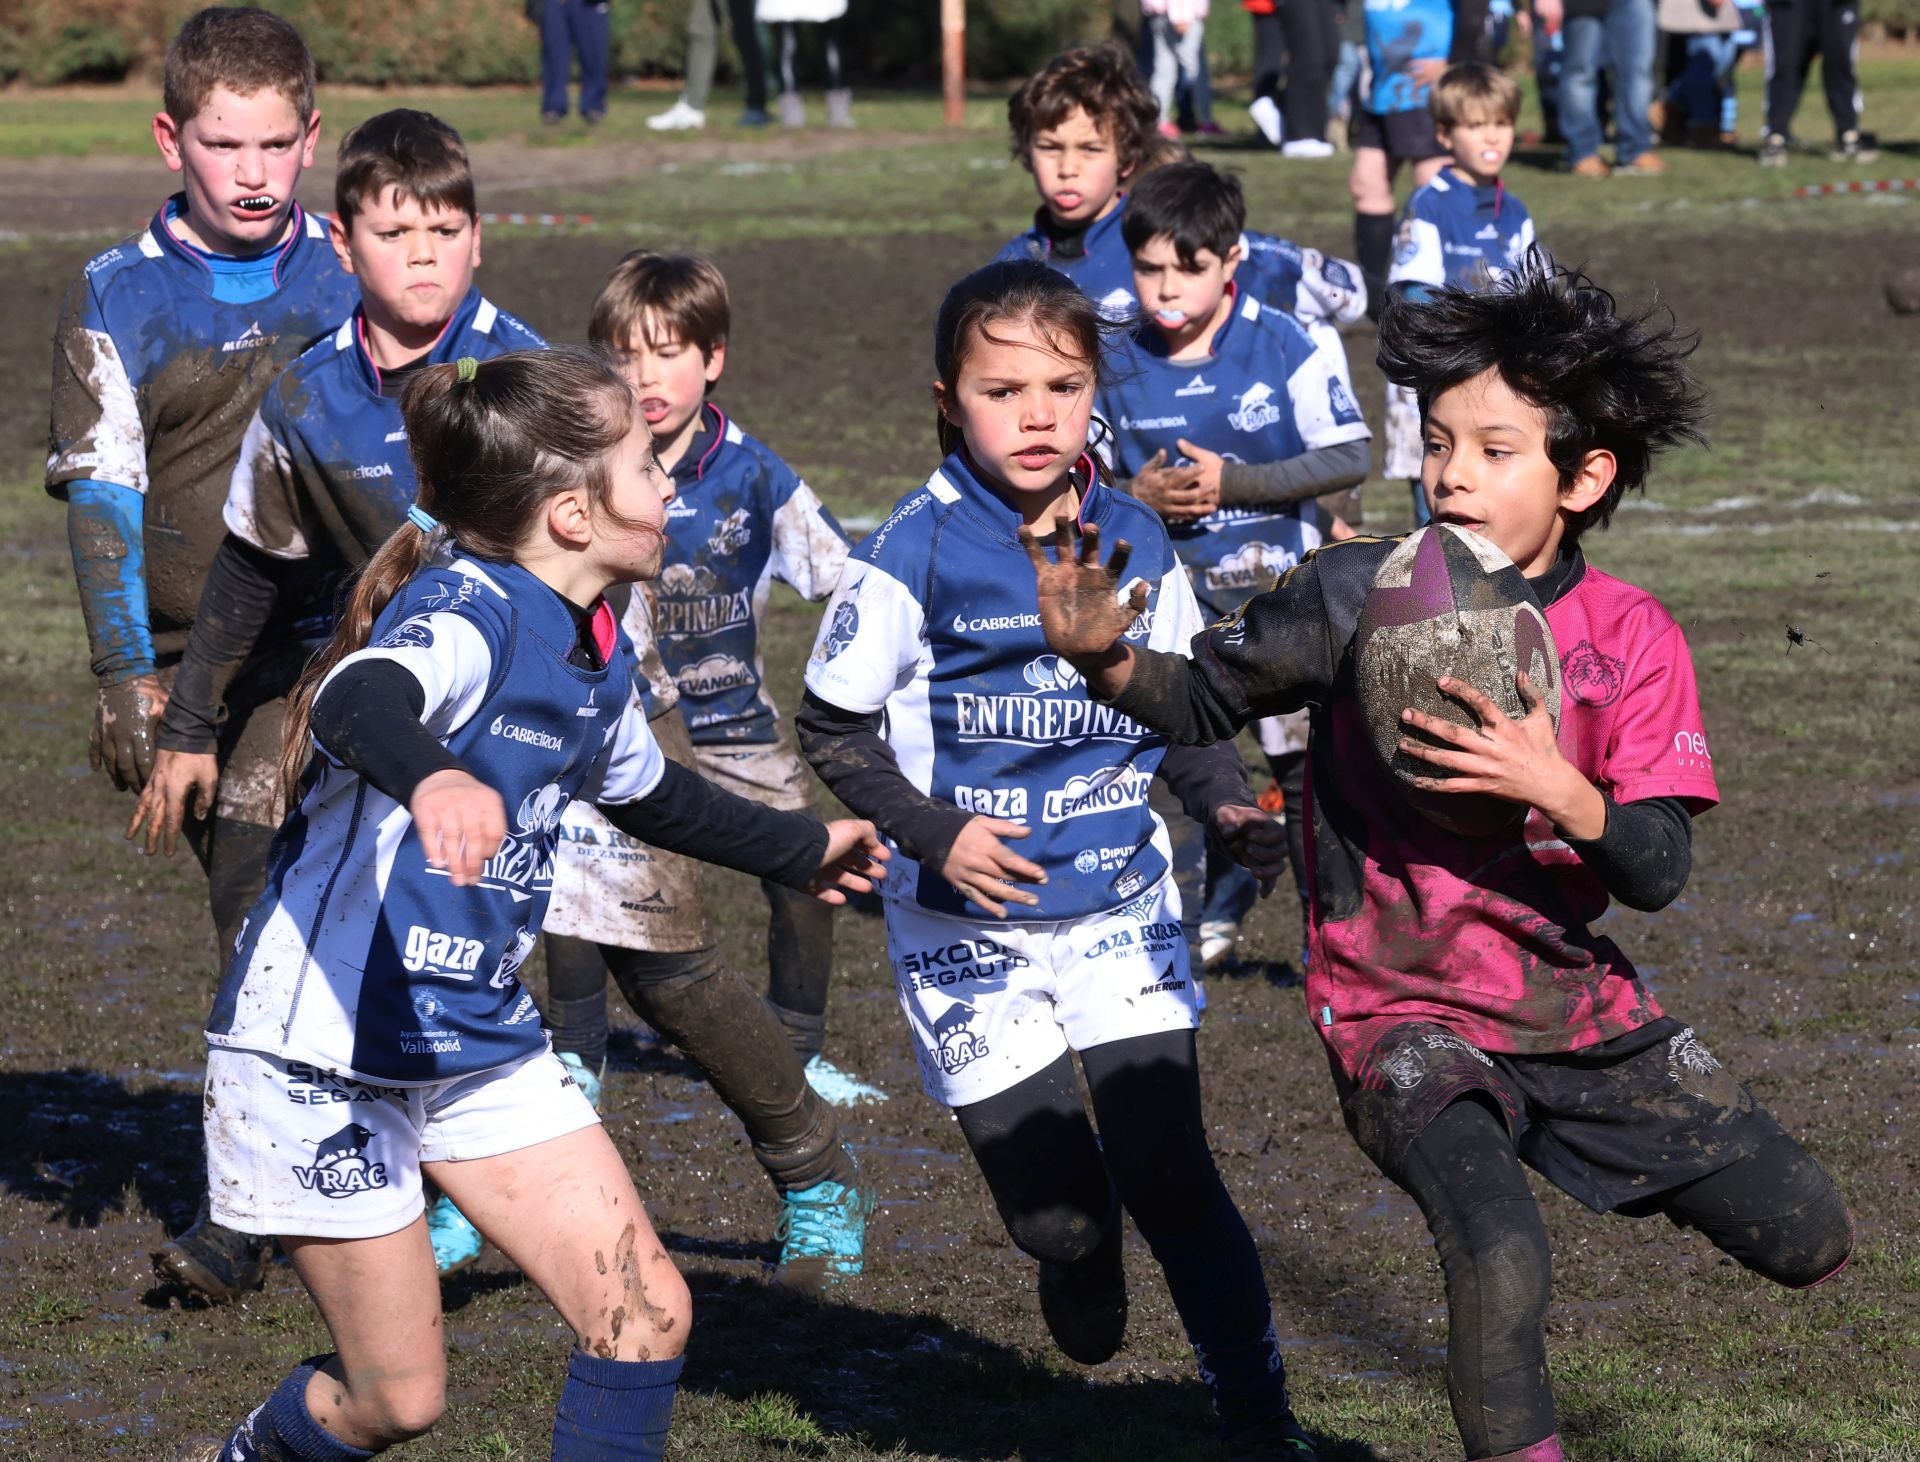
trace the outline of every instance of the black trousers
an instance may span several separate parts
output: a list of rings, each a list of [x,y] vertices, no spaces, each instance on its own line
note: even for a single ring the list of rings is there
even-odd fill
[[[1324,140],[1328,121],[1328,92],[1339,46],[1339,18],[1332,0],[1280,0],[1277,17],[1282,31],[1287,55],[1285,82],[1279,98],[1284,120],[1286,141]]]
[[[1787,137],[1816,51],[1821,59],[1823,88],[1836,137],[1858,128],[1860,99],[1854,55],[1859,25],[1857,0],[1770,0],[1767,9],[1768,62],[1766,124],[1768,133]]]

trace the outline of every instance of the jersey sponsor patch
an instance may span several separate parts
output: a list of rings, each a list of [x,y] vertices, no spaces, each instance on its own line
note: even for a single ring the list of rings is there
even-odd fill
[[[1279,421],[1281,412],[1275,400],[1275,388],[1264,382],[1256,382],[1239,396],[1236,410],[1228,416],[1229,423],[1239,431],[1250,433],[1259,431]]]
[[[1079,817],[1102,814],[1145,805],[1153,776],[1128,766],[1110,772],[1072,778],[1062,787],[1047,791],[1043,801],[1043,820],[1051,825]]]
[[[303,1188],[334,1200],[343,1200],[388,1186],[386,1164],[370,1160],[365,1154],[375,1135],[368,1127],[355,1123],[350,1123],[317,1143],[313,1161],[308,1165],[293,1164],[290,1168]]]
[[[819,654],[822,661],[831,661],[851,646],[858,634],[860,618],[855,598],[850,595],[836,604],[832,612],[827,632],[821,643]]]

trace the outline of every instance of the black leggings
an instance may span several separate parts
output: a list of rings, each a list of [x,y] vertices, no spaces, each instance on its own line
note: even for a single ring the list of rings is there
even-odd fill
[[[273,829],[216,816],[208,820],[187,820],[184,829],[189,844],[207,874],[210,910],[215,929],[217,948],[216,974],[224,970],[248,914],[264,890]]]
[[[1119,1240],[1119,1208],[1124,1206],[1161,1266],[1189,1338],[1202,1356],[1223,1424],[1232,1429],[1277,1408],[1285,1381],[1271,1336],[1268,1292],[1254,1242],[1217,1171],[1204,1133],[1194,1032],[1178,1031],[1114,1041],[1079,1052],[1101,1137],[1096,1139],[1070,1054],[997,1096],[956,1109],[956,1115],[1011,1237],[1024,1252],[1042,1261],[1070,1265]]]
[[[779,22],[774,27],[777,52],[777,65],[782,93],[798,92],[796,64],[799,41],[799,22]],[[827,85],[830,90],[844,90],[843,62],[841,42],[844,18],[815,23],[821,34]]]
[[[764,999],[710,947],[685,953],[648,953],[554,935],[544,938],[549,992],[545,1014],[557,1051],[576,1053],[592,1071],[604,1064],[607,1042],[606,985],[609,972],[636,1013],[698,1066],[720,1099],[742,1120],[756,1158],[781,1191],[803,1189],[829,1177],[846,1184],[855,1172],[832,1110],[811,1088],[783,1028]]]
[[[765,879],[761,885],[769,906],[767,956],[769,973],[767,997],[803,1063],[821,1051],[824,1041],[834,938],[834,909],[811,895]]]
[[[1544,1224],[1504,1121],[1485,1100],[1470,1097],[1448,1106],[1410,1148],[1399,1181],[1421,1207],[1434,1238],[1445,1279],[1449,1316],[1447,1379],[1453,1413],[1469,1459],[1494,1457],[1538,1443],[1556,1431],[1542,1324],[1550,1289],[1550,1257]],[[1724,1169],[1660,1195],[1631,1212],[1634,1217],[1664,1212],[1678,1225],[1697,1229],[1745,1267],[1788,1287],[1805,1287],[1828,1277],[1846,1261],[1853,1238],[1845,1206],[1823,1169],[1791,1138],[1783,1135]]]
[[[1859,25],[1859,10],[1855,0],[1771,0],[1766,11],[1769,68],[1766,91],[1767,132],[1790,136],[1792,121],[1800,101],[1815,52],[1820,55],[1824,95],[1836,137],[1859,127],[1859,90],[1854,54]]]

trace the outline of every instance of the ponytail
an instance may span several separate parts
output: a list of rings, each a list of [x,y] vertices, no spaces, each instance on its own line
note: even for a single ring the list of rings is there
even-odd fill
[[[633,392],[604,354],[593,349],[566,348],[515,352],[480,362],[471,357],[422,370],[407,385],[401,401],[409,448],[418,481],[416,507],[356,576],[328,643],[304,671],[289,701],[278,776],[289,809],[295,806],[310,752],[310,715],[321,684],[339,663],[368,644],[379,616],[409,580],[446,551],[499,561],[511,560],[555,493],[582,490],[596,510],[617,526],[633,526],[611,509],[608,454],[628,436],[636,416]]]

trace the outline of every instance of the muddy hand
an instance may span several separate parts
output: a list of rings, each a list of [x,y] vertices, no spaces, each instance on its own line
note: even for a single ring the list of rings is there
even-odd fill
[[[807,885],[807,891],[823,903],[838,905],[846,903],[848,893],[870,893],[884,874],[884,863],[892,857],[871,822],[858,819],[839,819],[827,823],[828,842],[818,869]]]
[[[133,841],[145,823],[145,853],[150,856],[159,849],[172,858],[185,819],[205,820],[213,814],[218,778],[217,757],[212,753],[187,753],[164,750],[157,752],[151,776],[141,793],[125,836]]]
[[[1213,813],[1214,826],[1234,859],[1256,879],[1262,898],[1270,893],[1276,881],[1288,868],[1290,857],[1285,825],[1280,819],[1257,807],[1238,804],[1221,804]]]
[[[138,792],[144,788],[151,774],[156,750],[155,739],[159,722],[167,706],[168,694],[154,675],[146,674],[98,687],[94,717],[89,735],[89,763],[94,770],[105,770],[118,790]]]
[[[1147,586],[1139,583],[1124,602],[1118,595],[1132,551],[1127,540],[1117,540],[1111,560],[1103,566],[1100,561],[1100,535],[1097,526],[1087,525],[1076,549],[1072,524],[1060,522],[1051,538],[1055,556],[1050,560],[1028,527],[1020,527],[1019,538],[1035,571],[1041,624],[1051,649],[1075,662],[1096,661],[1117,643],[1147,605]]]

